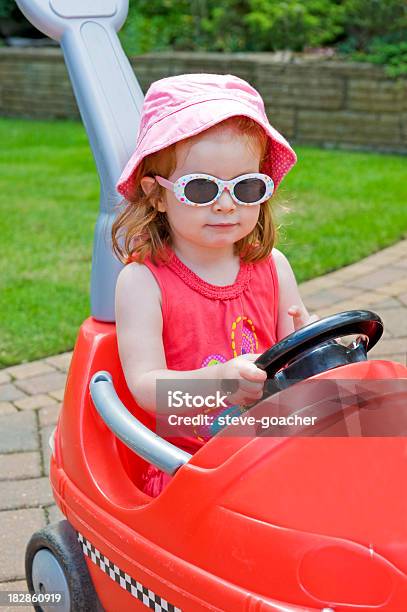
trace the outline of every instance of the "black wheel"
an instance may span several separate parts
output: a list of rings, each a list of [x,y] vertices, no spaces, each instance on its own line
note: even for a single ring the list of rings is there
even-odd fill
[[[27,585],[30,592],[43,593],[63,592],[63,605],[52,606],[42,603],[33,607],[39,612],[55,611],[62,612],[104,612],[99,601],[90,577],[82,549],[77,539],[77,534],[67,520],[63,520],[39,530],[33,534],[26,548],[25,565]]]

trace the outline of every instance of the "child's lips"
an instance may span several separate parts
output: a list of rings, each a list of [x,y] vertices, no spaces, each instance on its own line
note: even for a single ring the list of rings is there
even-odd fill
[[[219,224],[207,224],[208,227],[223,229],[232,228],[238,225],[238,223],[221,223]]]

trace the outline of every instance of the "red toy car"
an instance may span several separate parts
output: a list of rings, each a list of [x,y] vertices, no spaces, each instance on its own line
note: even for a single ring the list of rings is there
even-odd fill
[[[277,611],[314,610],[407,610],[407,491],[403,485],[407,464],[407,443],[404,437],[344,437],[342,419],[333,418],[344,410],[341,403],[324,424],[325,437],[304,436],[276,437],[230,437],[220,432],[190,458],[137,424],[135,417],[151,428],[150,418],[135,403],[126,387],[118,356],[114,324],[103,324],[89,317],[82,325],[70,368],[62,411],[53,441],[51,480],[55,498],[67,521],[35,533],[27,548],[27,578],[30,589],[64,593],[67,610],[106,610],[110,612],[136,609],[201,611],[273,610]],[[363,331],[373,344],[381,333],[380,318],[366,311],[352,311],[323,319],[292,334],[262,356],[263,367],[277,368],[282,359],[314,373],[312,380],[389,380],[395,383],[386,395],[356,393],[346,407],[350,419],[363,413],[391,414],[405,408],[407,367],[387,361],[367,361],[360,342],[348,347],[328,342],[332,337]],[[163,456],[170,450],[167,470],[176,474],[158,498],[151,498],[139,490],[140,476],[148,460]],[[346,363],[316,374],[337,351]],[[96,409],[89,390],[90,381],[96,405]],[[146,460],[129,448],[137,448]],[[112,414],[122,413],[118,422]],[[158,448],[161,441],[169,448]]]
[[[62,410],[53,440],[50,477],[56,501],[67,520],[35,533],[26,548],[26,572],[29,589],[37,593],[38,610],[127,612],[132,609],[245,612],[312,610],[405,612],[407,608],[407,444],[403,410],[407,403],[407,367],[387,361],[367,361],[366,354],[382,334],[381,320],[373,313],[355,310],[317,321],[279,342],[257,361],[268,373],[265,397],[250,413],[279,397],[290,397],[289,412],[319,415],[319,424],[310,434],[298,429],[294,438],[281,428],[278,435],[230,436],[223,429],[192,456],[154,434],[154,421],[136,405],[125,383],[118,355],[114,319],[114,290],[120,267],[106,238],[120,199],[114,187],[135,143],[143,94],[116,35],[127,15],[129,0],[16,0],[21,10],[42,32],[60,42],[81,113],[89,137],[101,181],[101,211],[97,222],[92,271],[92,315],[81,327],[68,376]],[[148,461],[175,476],[157,498],[148,497],[138,486]],[[355,380],[355,391],[340,398],[308,396],[307,380],[318,381],[316,389],[327,389],[325,382]],[[364,337],[350,346],[340,345],[334,338],[358,333]],[[388,381],[387,389],[372,388],[371,381]]]

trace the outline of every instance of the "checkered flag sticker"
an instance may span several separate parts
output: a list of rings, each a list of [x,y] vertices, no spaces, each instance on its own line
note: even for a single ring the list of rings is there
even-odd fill
[[[84,554],[90,558],[92,562],[96,565],[121,587],[146,606],[155,612],[182,612],[181,609],[168,602],[163,598],[144,586],[119,568],[89,542],[83,535],[78,532],[78,540],[82,547]]]

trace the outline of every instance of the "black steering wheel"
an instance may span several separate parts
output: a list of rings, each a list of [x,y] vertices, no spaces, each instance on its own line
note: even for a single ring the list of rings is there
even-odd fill
[[[263,353],[255,362],[256,366],[267,372],[267,380],[264,386],[264,393],[262,399],[305,379],[333,368],[367,359],[367,352],[378,342],[383,332],[383,323],[380,317],[374,312],[363,310],[351,310],[323,318],[304,327],[294,332]],[[355,342],[347,346],[338,343],[334,339],[340,337],[355,334],[360,335]]]

